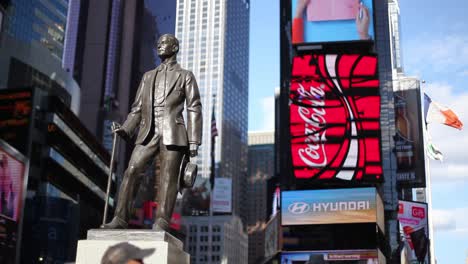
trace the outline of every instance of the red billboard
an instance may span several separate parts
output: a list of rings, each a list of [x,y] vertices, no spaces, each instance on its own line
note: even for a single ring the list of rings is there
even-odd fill
[[[380,145],[380,106],[379,83],[377,72],[378,61],[376,55],[344,54],[310,54],[293,57],[290,93],[290,142],[294,175],[297,180],[303,182],[377,182],[382,180],[382,171]]]

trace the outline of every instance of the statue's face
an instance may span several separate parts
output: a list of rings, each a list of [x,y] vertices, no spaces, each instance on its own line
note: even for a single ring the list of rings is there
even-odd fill
[[[178,52],[178,47],[176,42],[174,38],[170,36],[164,35],[158,41],[157,46],[157,50],[158,56],[167,57],[169,57],[173,55]]]

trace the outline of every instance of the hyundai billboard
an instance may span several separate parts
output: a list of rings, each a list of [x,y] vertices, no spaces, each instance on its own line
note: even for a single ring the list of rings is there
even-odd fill
[[[362,223],[377,223],[378,219],[377,215],[384,212],[378,212],[378,199],[380,199],[375,188],[352,188],[350,189],[330,189],[297,191],[284,191],[281,195],[281,213],[283,226],[296,225],[310,225],[333,224]]]
[[[368,41],[374,39],[373,6],[373,0],[291,0],[292,40],[293,44],[325,42],[354,41]]]
[[[398,219],[400,224],[400,231],[403,235],[404,247],[402,251],[402,258],[405,259],[406,263],[418,263],[429,264],[429,244],[428,221],[428,207],[426,203],[422,203],[403,201],[399,201]]]
[[[298,185],[309,185],[334,182],[343,185],[360,182],[380,182],[382,178],[380,131],[380,106],[379,83],[377,75],[377,57],[373,55],[345,54],[310,54],[293,57],[292,75],[289,99],[290,144],[294,179]]]

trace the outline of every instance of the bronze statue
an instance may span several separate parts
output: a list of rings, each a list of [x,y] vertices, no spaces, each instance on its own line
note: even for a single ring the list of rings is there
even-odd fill
[[[194,157],[198,154],[198,148],[201,143],[202,131],[202,107],[199,92],[195,78],[192,72],[182,69],[177,62],[177,55],[179,48],[179,43],[175,36],[167,34],[160,37],[157,44],[157,52],[162,62],[157,68],[145,73],[139,86],[131,111],[123,125],[115,128],[113,132],[128,140],[138,126],[139,130],[134,148],[120,188],[114,217],[111,222],[104,224],[101,228],[115,229],[126,228],[135,192],[138,188],[136,180],[154,158],[160,158],[160,172],[155,182],[159,181],[157,196],[157,205],[156,218],[152,229],[160,231],[168,231],[171,217],[183,174],[187,156]],[[191,171],[184,174],[196,174],[196,165],[190,164],[187,169]],[[184,102],[187,108],[187,121],[185,125],[183,116]],[[188,180],[193,184],[193,178]]]

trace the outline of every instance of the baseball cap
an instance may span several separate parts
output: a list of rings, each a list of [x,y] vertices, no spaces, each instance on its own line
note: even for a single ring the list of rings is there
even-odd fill
[[[101,264],[124,264],[130,260],[141,260],[149,256],[154,253],[155,249],[141,249],[138,247],[133,245],[126,242],[123,242],[110,247],[109,247],[104,254],[101,260]]]

